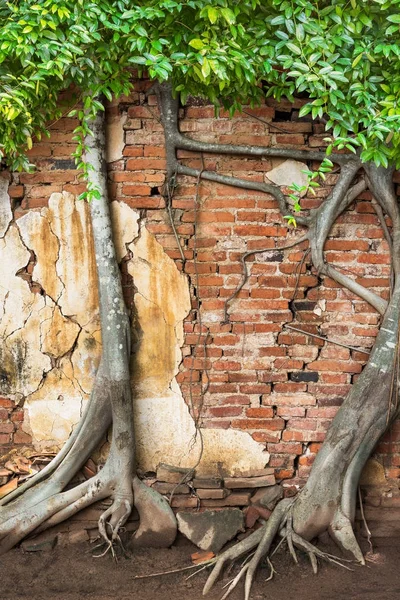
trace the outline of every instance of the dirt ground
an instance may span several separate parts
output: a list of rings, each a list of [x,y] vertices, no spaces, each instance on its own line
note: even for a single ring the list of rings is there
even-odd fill
[[[37,553],[25,553],[17,549],[0,558],[0,600],[21,600],[28,598],[35,600],[79,600],[87,598],[94,600],[174,600],[178,598],[196,600],[202,599],[202,588],[206,579],[205,570],[186,582],[187,573],[172,574],[161,577],[135,580],[135,576],[190,565],[190,554],[197,549],[186,541],[182,541],[170,550],[143,550],[132,555],[129,559],[123,558],[117,564],[108,556],[93,559],[91,545],[77,545]],[[318,575],[313,575],[307,557],[300,555],[300,566],[294,565],[285,550],[279,550],[273,561],[278,574],[271,582],[264,582],[270,572],[265,568],[259,570],[257,580],[253,588],[252,600],[287,598],[295,600],[385,600],[398,599],[400,595],[400,544],[394,545],[392,540],[380,540],[367,567],[354,567],[352,572],[330,564],[322,564]],[[209,600],[218,600],[222,594],[223,580],[208,596]],[[243,600],[243,590],[242,586],[231,595],[232,600]]]

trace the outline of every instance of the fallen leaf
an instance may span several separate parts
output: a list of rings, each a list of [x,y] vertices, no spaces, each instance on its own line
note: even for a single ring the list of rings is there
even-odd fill
[[[0,477],[6,477],[11,475],[13,473],[8,469],[0,467]]]
[[[196,564],[201,564],[215,557],[214,553],[210,551],[201,551],[194,553],[191,555],[191,559],[193,563],[193,564],[198,565]]]
[[[31,462],[26,458],[22,456],[21,457],[13,457],[13,459],[6,462],[5,467],[10,470],[17,474],[22,474],[29,473],[31,465]]]
[[[0,487],[0,499],[4,497],[8,494],[10,493],[17,488],[18,484],[18,482],[17,478],[15,478],[11,480],[6,484]]]

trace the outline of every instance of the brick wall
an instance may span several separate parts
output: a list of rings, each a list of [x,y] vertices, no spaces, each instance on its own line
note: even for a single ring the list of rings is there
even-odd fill
[[[265,446],[271,456],[269,464],[287,487],[304,483],[332,418],[367,360],[366,352],[371,348],[378,330],[379,316],[373,308],[328,278],[318,278],[302,245],[286,251],[275,250],[300,232],[289,230],[279,212],[276,201],[270,195],[207,182],[201,183],[196,206],[196,181],[180,176],[172,204],[173,217],[186,260],[183,265],[161,191],[165,166],[164,138],[155,96],[144,97],[148,82],[138,82],[131,96],[109,107],[109,115],[127,114],[123,158],[109,165],[110,199],[126,203],[146,216],[146,226],[189,278],[192,296],[192,309],[185,322],[185,342],[178,380],[185,398],[199,416],[205,428],[242,429]],[[278,104],[269,99],[265,105],[230,119],[224,114],[216,120],[213,108],[196,101],[181,111],[181,130],[196,139],[212,142],[323,148],[323,126],[298,118],[299,100],[293,106],[286,101]],[[339,269],[386,297],[388,292],[389,252],[377,219],[366,191],[337,222],[326,245],[326,259]],[[17,216],[46,204],[51,193],[64,190],[79,194],[83,188],[70,157],[75,119],[63,118],[51,126],[51,139],[34,144],[31,155],[38,169],[35,174],[14,174],[10,190]],[[259,182],[277,163],[268,159],[204,155],[205,168]],[[400,427],[397,421],[378,446],[377,457],[391,480],[400,476]],[[17,429],[22,412],[3,400],[0,406],[0,443],[10,445],[28,442]],[[264,252],[248,259],[249,281],[229,306],[229,322],[224,324],[224,304],[242,279],[240,258],[244,252],[266,248]],[[303,209],[315,207],[325,198],[338,176],[333,172],[315,195],[302,199]],[[361,350],[357,351],[331,344],[286,328],[287,324],[307,332],[325,336]],[[179,157],[184,165],[200,168],[202,163],[199,155],[181,150]],[[130,277],[123,275],[128,304],[132,303],[134,289]]]

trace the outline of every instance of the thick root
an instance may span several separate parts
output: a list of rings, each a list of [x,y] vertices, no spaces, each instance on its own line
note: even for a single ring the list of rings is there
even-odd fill
[[[330,535],[341,548],[351,553],[357,561],[363,565],[365,565],[365,560],[362,552],[354,534],[353,527],[350,521],[343,513],[340,508],[336,513],[329,530]]]
[[[99,476],[81,484],[73,489],[67,491],[50,497],[34,506],[31,506],[19,514],[2,523],[0,527],[0,554],[5,553],[57,513],[64,511],[68,507],[77,503],[80,499],[84,504],[86,499],[90,497],[90,503],[107,496],[108,494]]]
[[[134,547],[170,547],[176,538],[177,530],[177,523],[176,518],[169,504],[159,493],[143,484],[136,476],[132,483],[134,498],[134,504],[139,514],[140,522],[139,528],[132,537],[131,544]]]
[[[250,561],[244,564],[238,574],[233,580],[224,596],[225,597],[233,590],[244,575],[246,576],[245,583],[245,600],[249,599],[250,593],[255,571],[259,563],[268,551],[274,539],[285,519],[287,511],[292,504],[293,500],[286,499],[281,501],[275,509],[265,526],[252,534],[241,542],[226,551],[219,556],[213,570],[210,575],[204,587],[203,594],[205,594],[212,588],[219,576],[225,564],[229,561],[234,560],[256,547],[256,551]]]
[[[214,567],[207,580],[203,590],[203,595],[207,594],[211,589],[217,580],[225,565],[230,561],[236,560],[257,546],[261,541],[264,534],[264,529],[260,528],[249,536],[234,546],[230,548],[218,556]]]
[[[133,505],[133,494],[129,495],[117,493],[112,504],[100,517],[98,522],[99,534],[103,541],[99,546],[105,544],[105,548],[103,552],[96,557],[104,556],[109,550],[115,559],[116,558],[115,549],[115,545],[119,545],[123,548],[120,535],[121,530],[128,519],[131,513]]]
[[[218,556],[204,588],[203,594],[208,593],[221,573],[228,561],[234,561],[255,548],[254,552],[243,562],[237,575],[224,586],[226,590],[221,599],[225,600],[243,578],[245,579],[245,600],[249,600],[256,570],[263,558],[266,557],[271,572],[268,581],[273,577],[275,571],[268,555],[271,545],[278,534],[283,538],[272,554],[274,554],[283,541],[287,542],[290,553],[295,563],[299,564],[295,548],[304,552],[308,555],[314,574],[318,572],[318,559],[325,560],[347,569],[351,570],[347,563],[353,562],[322,551],[296,532],[293,526],[293,515],[296,505],[296,500],[290,499],[284,499],[276,507],[266,524],[247,538],[229,549]],[[351,551],[357,561],[363,562],[362,554],[352,530],[350,521],[345,518],[341,512],[337,511],[334,520],[331,525],[331,529],[335,534],[335,538],[342,546]]]

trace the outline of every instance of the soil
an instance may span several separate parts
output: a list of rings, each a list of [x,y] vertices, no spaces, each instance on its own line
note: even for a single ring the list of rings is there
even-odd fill
[[[202,588],[206,579],[206,570],[186,581],[189,571],[145,579],[135,579],[135,576],[157,572],[190,565],[190,554],[198,549],[183,540],[169,550],[138,550],[129,558],[121,558],[116,564],[110,556],[94,559],[90,544],[82,544],[46,551],[25,553],[17,549],[0,558],[0,595],[3,600],[21,600],[28,598],[35,600],[79,600],[87,598],[94,600],[174,600],[178,598],[196,600],[202,599]],[[330,564],[321,564],[318,575],[313,575],[307,556],[299,554],[299,566],[295,565],[284,549],[280,549],[272,560],[278,573],[272,581],[265,583],[270,571],[266,567],[259,570],[252,594],[252,600],[291,598],[295,600],[390,600],[400,598],[400,545],[392,539],[380,539],[365,568],[354,566],[352,572]],[[223,580],[208,596],[209,600],[218,600],[222,595]],[[229,597],[233,600],[243,600],[243,588],[241,584]]]

